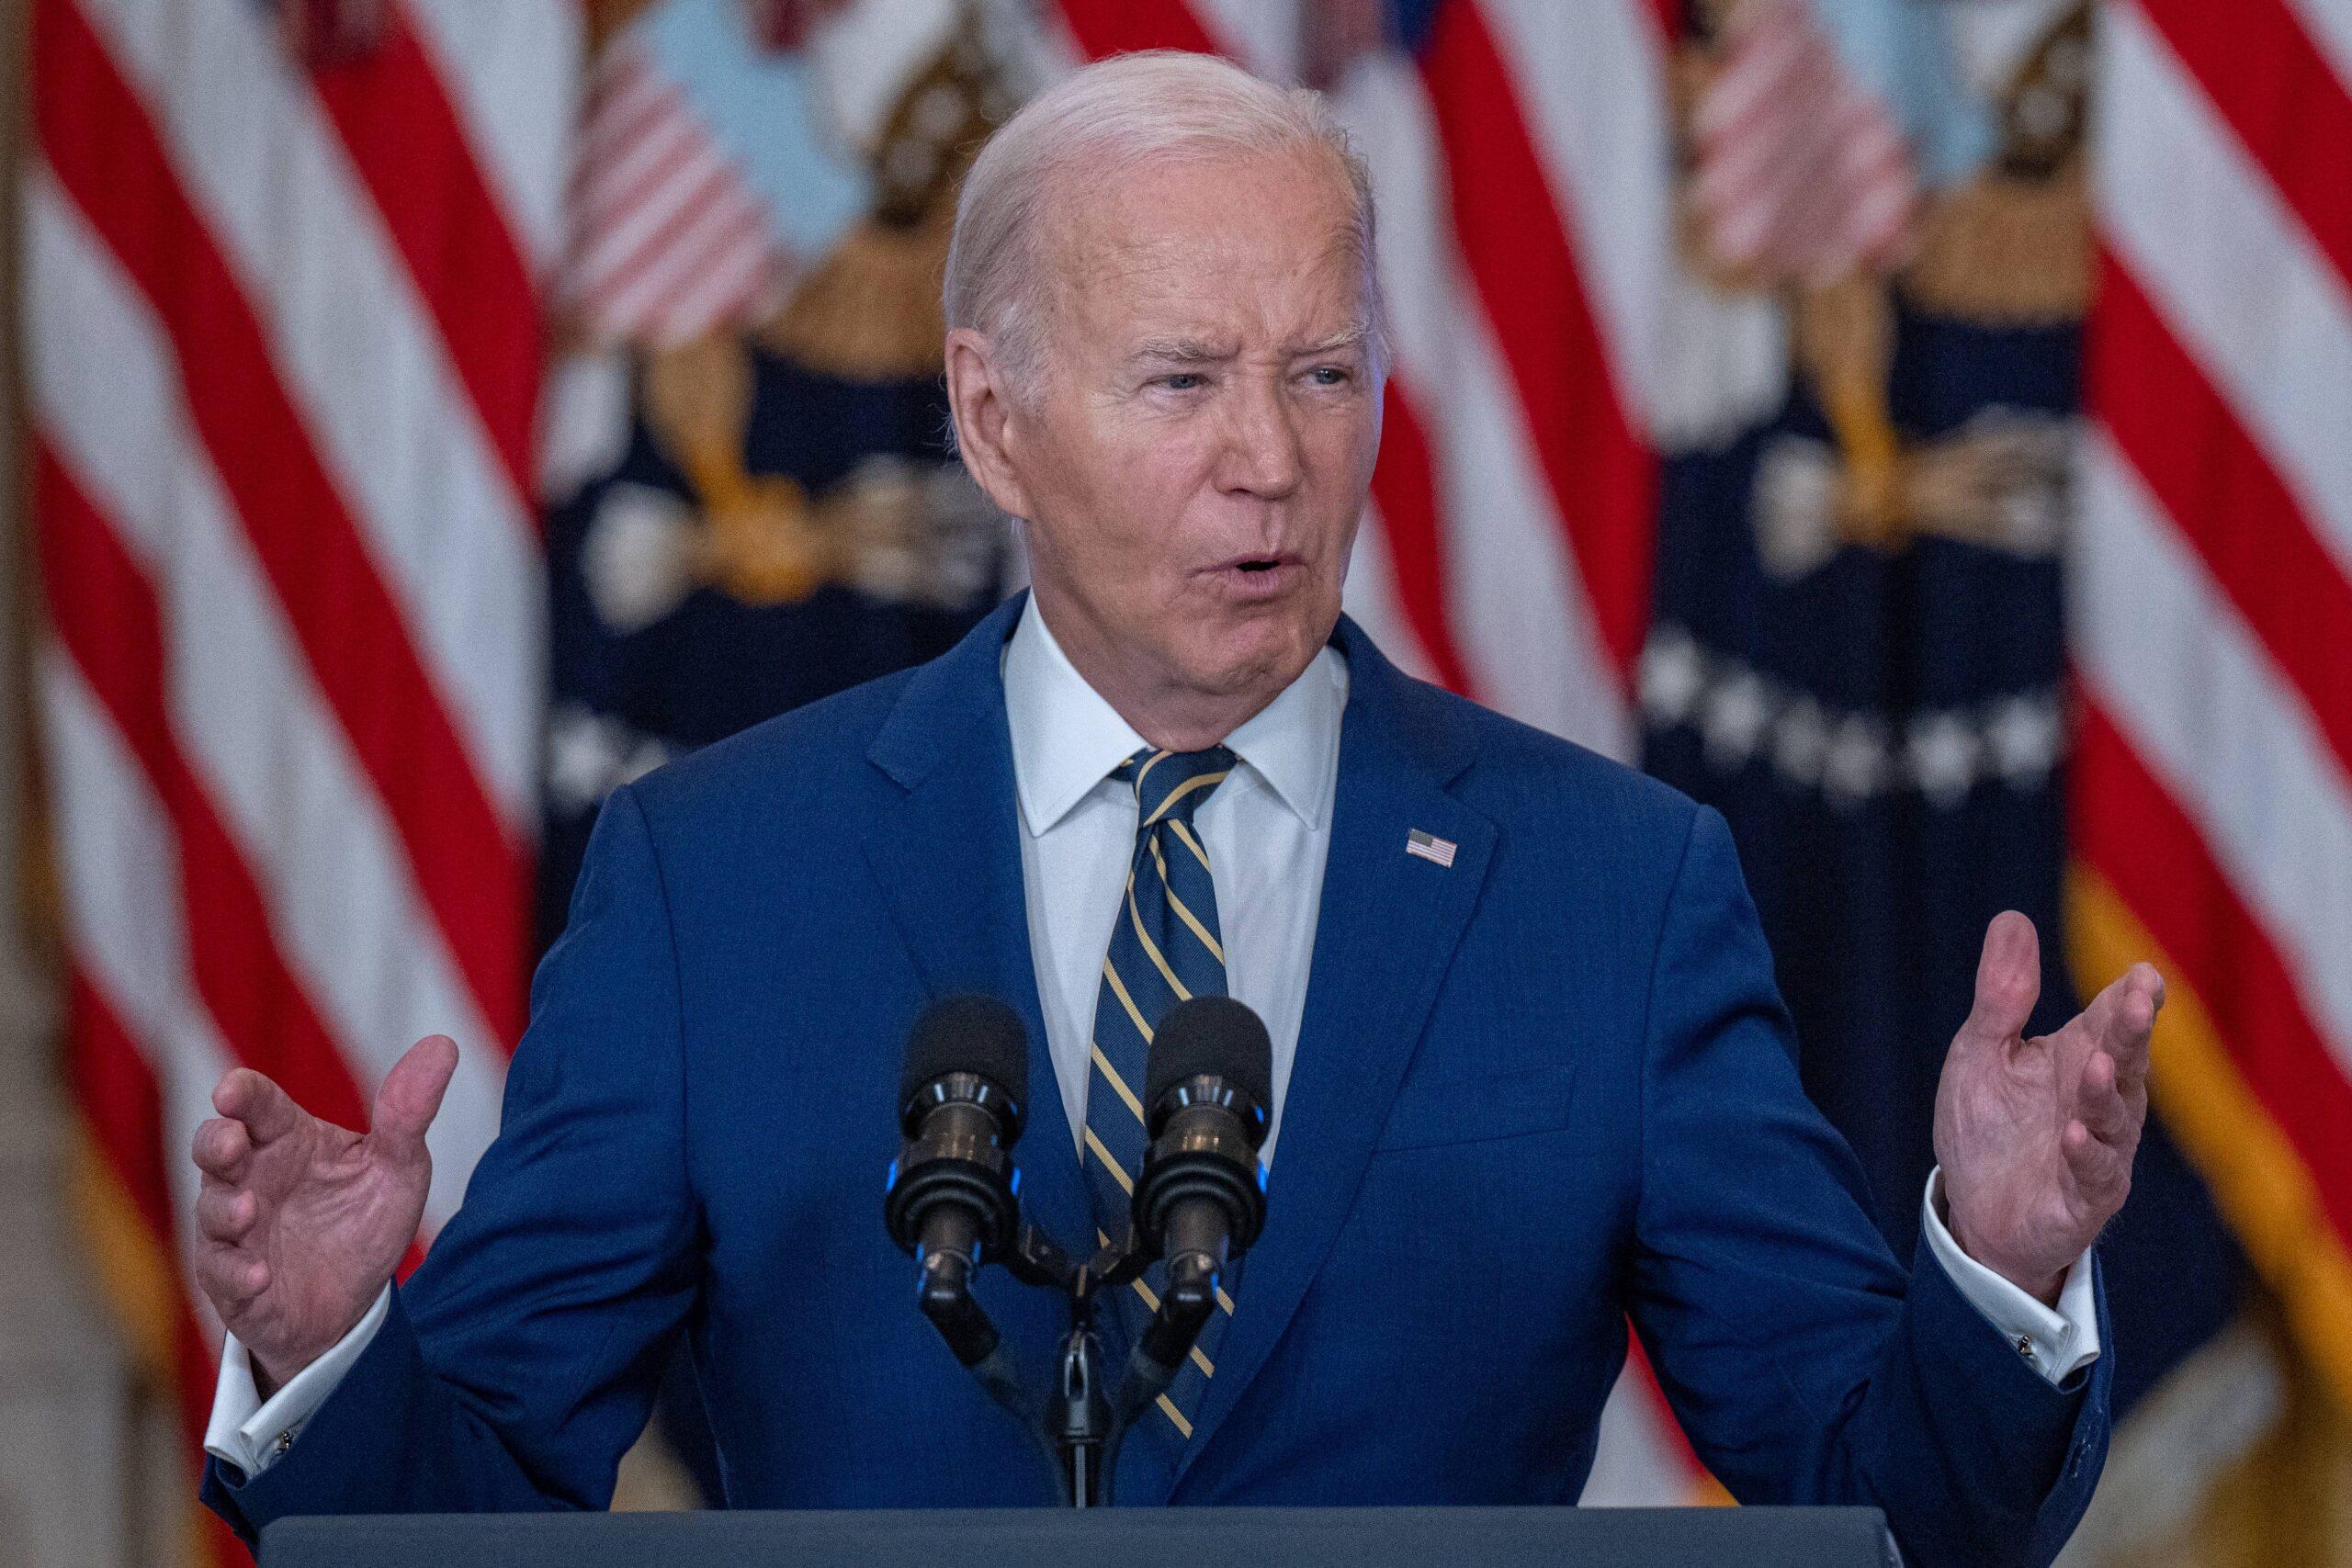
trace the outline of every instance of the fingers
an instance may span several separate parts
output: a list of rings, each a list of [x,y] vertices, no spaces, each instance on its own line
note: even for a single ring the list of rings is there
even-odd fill
[[[230,1319],[267,1287],[271,1272],[260,1253],[244,1246],[255,1230],[262,1208],[258,1195],[209,1172],[203,1179],[193,1210],[198,1236],[195,1264],[196,1280],[220,1314]],[[207,1123],[235,1128],[242,1138],[242,1123]],[[199,1145],[208,1141],[203,1131],[198,1132]]]
[[[2038,936],[2030,919],[2017,911],[2005,911],[1995,918],[1987,931],[1976,977],[1973,1005],[1961,1033],[1982,1043],[2005,1042],[2021,1036],[2039,996],[2041,976]]]
[[[241,1179],[250,1161],[254,1145],[243,1122],[217,1117],[199,1125],[192,1143],[192,1159],[203,1174],[231,1182]]]
[[[2136,1118],[2120,1086],[2118,1059],[2104,1050],[2095,1050],[2085,1061],[2075,1111],[2080,1122],[2098,1140],[2110,1147],[2128,1150],[2134,1145],[2137,1130]]]
[[[2131,1164],[2129,1154],[2097,1138],[2082,1120],[2069,1122],[2060,1138],[2061,1148],[2073,1178],[2083,1191],[2109,1211],[2120,1205],[2123,1193],[2128,1190]]]
[[[457,1044],[446,1035],[431,1035],[419,1040],[389,1071],[376,1096],[371,1125],[371,1136],[394,1152],[422,1154],[425,1132],[438,1111],[457,1065],[458,1055]]]
[[[198,1282],[222,1317],[231,1317],[266,1289],[272,1277],[266,1261],[258,1256],[220,1244],[201,1245],[195,1265]]]
[[[220,1115],[243,1122],[255,1146],[262,1146],[295,1130],[305,1121],[305,1113],[281,1088],[261,1073],[246,1067],[237,1067],[225,1074],[212,1095],[213,1105]]]
[[[202,1183],[194,1210],[198,1231],[206,1239],[233,1246],[251,1233],[259,1214],[260,1203],[254,1192],[209,1178]]]
[[[2154,1024],[2165,999],[2165,987],[2161,975],[2149,964],[2136,964],[2102,993],[2102,997],[2114,996],[2101,1044],[2116,1057],[2126,1085],[2138,1085],[2146,1076]]]

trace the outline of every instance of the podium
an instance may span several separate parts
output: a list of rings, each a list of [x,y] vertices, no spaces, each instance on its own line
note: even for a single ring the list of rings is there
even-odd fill
[[[934,1568],[945,1562],[982,1568],[1067,1568],[1078,1562],[1118,1562],[1125,1568],[1899,1568],[1900,1561],[1878,1510],[1864,1508],[1578,1509],[1563,1507],[1225,1508],[760,1512],[324,1517],[278,1519],[262,1534],[261,1568]]]

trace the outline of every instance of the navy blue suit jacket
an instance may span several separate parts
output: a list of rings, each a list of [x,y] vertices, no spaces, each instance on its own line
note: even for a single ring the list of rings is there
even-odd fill
[[[1631,1318],[1699,1456],[1742,1500],[1882,1506],[1913,1564],[2047,1562],[2082,1512],[2104,1452],[2109,1357],[2062,1391],[2034,1372],[1925,1256],[1908,1281],[1868,1218],[1857,1164],[1803,1093],[1770,963],[1722,818],[1652,780],[1401,675],[1346,621],[1334,635],[1351,667],[1329,867],[1270,1213],[1190,1442],[1172,1468],[1131,1447],[1118,1480],[1123,1502],[1203,1504],[1568,1503],[1579,1496]],[[735,1507],[1046,1505],[1046,1470],[914,1309],[910,1264],[884,1234],[879,1199],[896,1142],[892,1100],[908,1026],[929,998],[970,989],[1007,998],[1027,1021],[1040,1112],[1057,1106],[1029,949],[1000,654],[1022,604],[1013,600],[943,659],[763,724],[618,792],[602,814],[567,932],[537,976],[533,1023],[511,1066],[501,1136],[374,1341],[283,1458],[243,1485],[213,1464],[205,1496],[244,1532],[285,1513],[603,1507],[678,1335],[691,1346]],[[1059,1117],[1039,1113],[1021,1150],[1030,1214],[1071,1246],[1090,1229],[1088,1191]],[[1049,1297],[989,1270],[981,1294],[1017,1355],[1040,1376],[1064,1322]],[[1416,828],[1459,844],[1450,868],[1404,852]]]

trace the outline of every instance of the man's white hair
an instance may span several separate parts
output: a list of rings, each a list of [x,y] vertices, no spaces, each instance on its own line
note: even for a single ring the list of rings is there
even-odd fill
[[[1321,96],[1310,89],[1277,87],[1216,56],[1165,50],[1116,55],[1072,73],[1031,100],[990,138],[964,179],[945,271],[944,299],[946,325],[978,330],[997,346],[1016,389],[1034,389],[1051,306],[1046,272],[1036,253],[1043,209],[1059,174],[1079,168],[1091,186],[1147,162],[1235,152],[1302,152],[1329,157],[1345,175],[1353,196],[1352,236],[1364,264],[1364,300],[1375,370],[1383,360],[1383,314],[1374,260],[1374,210],[1369,172]]]

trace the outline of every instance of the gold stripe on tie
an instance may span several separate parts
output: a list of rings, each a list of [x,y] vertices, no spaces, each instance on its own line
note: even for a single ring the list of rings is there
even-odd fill
[[[1172,755],[1171,751],[1161,750],[1155,752],[1137,771],[1131,782],[1139,798],[1143,782],[1149,773],[1159,762]]]
[[[1102,973],[1146,1043],[1149,1044],[1153,1038],[1153,1033],[1124,984],[1117,976],[1106,954]]]
[[[1098,1044],[1090,1043],[1091,1061],[1139,1122],[1147,1121],[1146,1113],[1137,1098],[1113,1066]]]
[[[1174,892],[1161,847],[1155,839],[1151,845],[1151,852],[1163,882],[1164,891],[1170,906],[1186,926],[1214,956],[1219,964],[1226,964],[1226,956],[1220,942],[1207,931],[1203,924]]]
[[[1132,1195],[1133,1181],[1102,1143],[1091,1125],[1084,1130],[1084,1142],[1116,1181],[1123,1190]]]
[[[1165,825],[1175,833],[1200,863],[1204,871],[1210,870],[1208,859],[1203,847],[1193,836],[1189,827],[1182,820],[1172,819]]]
[[[1158,1396],[1157,1402],[1159,1408],[1176,1427],[1183,1438],[1189,1439],[1193,1432],[1193,1424],[1177,1407],[1165,1393]]]
[[[1233,1314],[1236,1309],[1232,1299],[1222,1287],[1215,1287],[1215,1293],[1218,1305],[1229,1315]]]
[[[1159,823],[1175,804],[1186,795],[1195,790],[1212,788],[1228,774],[1230,770],[1196,775],[1185,781],[1169,793],[1147,820],[1146,826]]]
[[[1176,976],[1158,947],[1143,929],[1137,906],[1135,899],[1131,876],[1127,890],[1127,902],[1131,919],[1131,926],[1141,946],[1180,1001],[1191,999],[1192,994]]]

